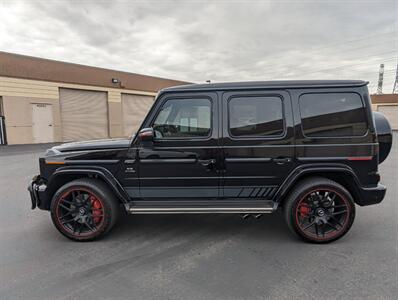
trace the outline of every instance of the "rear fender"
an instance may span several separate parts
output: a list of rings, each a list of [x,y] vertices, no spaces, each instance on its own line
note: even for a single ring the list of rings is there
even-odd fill
[[[313,164],[309,165],[303,165],[298,167],[294,170],[291,173],[282,184],[278,190],[275,195],[274,201],[280,204],[283,200],[295,186],[297,182],[307,177],[314,176],[319,176],[332,179],[338,182],[341,180],[336,180],[336,175],[340,175],[342,179],[349,178],[349,182],[346,182],[342,185],[349,190],[353,197],[355,202],[357,203],[361,201],[360,198],[361,188],[360,182],[354,171],[348,166],[343,164]]]

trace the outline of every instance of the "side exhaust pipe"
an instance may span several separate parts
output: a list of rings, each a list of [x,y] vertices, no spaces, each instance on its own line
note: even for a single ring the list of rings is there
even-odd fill
[[[253,218],[258,219],[263,215],[261,214],[254,214],[256,215],[250,214],[245,214],[240,216],[243,218],[241,219],[245,220],[249,218],[250,217],[255,217]]]

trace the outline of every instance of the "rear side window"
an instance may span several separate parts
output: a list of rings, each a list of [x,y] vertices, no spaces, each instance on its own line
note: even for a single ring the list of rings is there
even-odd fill
[[[300,111],[302,122],[302,128],[305,135],[309,137],[336,137],[363,136],[367,131],[367,124],[365,110],[360,96],[355,93],[316,93],[312,94],[304,94],[300,96],[299,101]]]
[[[270,137],[283,135],[284,131],[282,99],[278,97],[262,96],[246,96],[244,97],[232,97],[228,103],[229,119],[229,129],[231,136],[240,137]]]

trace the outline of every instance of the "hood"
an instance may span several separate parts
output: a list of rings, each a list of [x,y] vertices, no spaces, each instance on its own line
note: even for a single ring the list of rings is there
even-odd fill
[[[75,142],[67,143],[56,146],[52,148],[53,152],[61,152],[78,151],[93,150],[108,149],[112,149],[129,148],[131,141],[131,139],[123,138],[119,138],[115,139],[111,139],[93,140],[79,142]]]

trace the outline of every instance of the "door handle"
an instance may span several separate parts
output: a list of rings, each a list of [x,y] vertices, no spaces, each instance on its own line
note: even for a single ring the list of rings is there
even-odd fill
[[[276,158],[273,158],[272,161],[278,164],[279,165],[280,165],[291,162],[292,160],[291,158],[287,157],[280,157]]]
[[[208,167],[216,163],[216,159],[202,160],[199,159],[198,162],[203,166]]]

